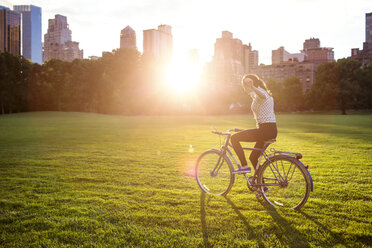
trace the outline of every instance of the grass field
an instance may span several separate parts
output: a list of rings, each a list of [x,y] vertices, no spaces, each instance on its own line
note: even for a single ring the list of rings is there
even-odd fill
[[[220,146],[218,136],[209,133],[213,127],[221,131],[234,127],[251,128],[255,126],[252,116],[166,117],[126,117],[91,114],[46,112],[19,114],[0,116],[0,247],[372,247],[372,115],[340,115],[290,114],[277,116],[279,132],[274,148],[302,152],[304,164],[309,164],[315,188],[302,211],[274,210],[256,199],[255,194],[248,191],[242,176],[238,176],[232,189],[227,198],[201,194],[193,175],[193,166],[199,154],[206,149]]]

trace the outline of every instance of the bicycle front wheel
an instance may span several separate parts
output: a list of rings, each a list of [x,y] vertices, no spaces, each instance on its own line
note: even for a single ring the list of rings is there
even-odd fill
[[[298,210],[305,204],[309,196],[311,189],[311,183],[305,167],[296,159],[292,157],[284,155],[278,155],[272,157],[264,163],[260,169],[258,180],[260,187],[260,191],[266,202],[275,207],[290,208]]]
[[[196,179],[199,186],[204,192],[212,194],[221,195],[226,195],[230,190],[234,182],[235,177],[233,173],[233,167],[229,158],[224,154],[221,157],[221,151],[216,149],[212,149],[205,152],[200,155],[197,161],[196,168]]]

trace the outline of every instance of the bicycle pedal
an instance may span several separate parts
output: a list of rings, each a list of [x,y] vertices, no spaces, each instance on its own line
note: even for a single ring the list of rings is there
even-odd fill
[[[253,192],[258,190],[257,189],[256,187],[251,185],[247,182],[247,186],[249,190]]]

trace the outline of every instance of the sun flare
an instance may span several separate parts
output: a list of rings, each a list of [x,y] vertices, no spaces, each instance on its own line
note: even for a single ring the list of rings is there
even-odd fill
[[[200,81],[201,71],[200,65],[195,61],[189,58],[180,58],[173,61],[168,67],[166,74],[166,78],[165,82],[168,89],[176,93],[180,94],[184,94],[191,93],[195,88]]]

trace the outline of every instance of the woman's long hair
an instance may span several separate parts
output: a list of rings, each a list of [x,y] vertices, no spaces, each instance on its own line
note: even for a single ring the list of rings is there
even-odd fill
[[[246,74],[248,75],[244,75],[242,79],[242,85],[244,85],[244,80],[248,78],[252,80],[253,81],[253,85],[257,88],[258,87],[264,89],[271,97],[272,95],[272,94],[270,90],[268,88],[265,82],[261,79],[260,79],[258,75],[254,74]]]

